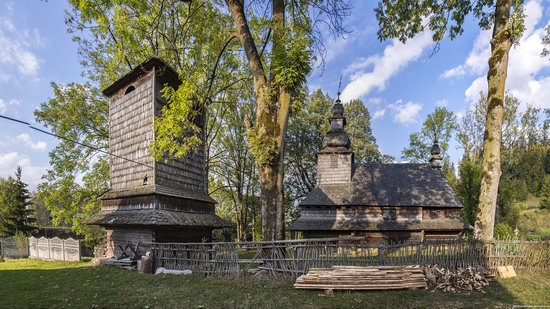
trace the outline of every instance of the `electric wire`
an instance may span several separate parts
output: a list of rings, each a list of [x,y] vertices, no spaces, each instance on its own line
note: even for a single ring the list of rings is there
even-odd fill
[[[84,147],[89,148],[95,151],[119,158],[151,169],[155,169],[154,168],[146,164],[118,155],[117,155],[94,146],[88,145],[78,141],[62,136],[56,134],[36,127],[27,122],[14,118],[2,115],[0,115],[0,118],[26,125],[30,128],[36,131],[67,141],[77,144]]]

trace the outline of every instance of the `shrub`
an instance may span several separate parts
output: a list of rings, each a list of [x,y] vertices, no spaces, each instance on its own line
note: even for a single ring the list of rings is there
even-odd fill
[[[506,223],[501,223],[496,224],[494,231],[494,237],[497,239],[510,239],[514,237],[514,231],[511,226]]]

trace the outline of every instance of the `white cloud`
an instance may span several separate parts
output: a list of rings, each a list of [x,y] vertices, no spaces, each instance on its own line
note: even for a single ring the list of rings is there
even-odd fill
[[[388,106],[392,109],[394,116],[394,121],[405,125],[410,124],[416,122],[416,118],[422,108],[420,104],[410,101],[405,104],[403,104],[401,100],[400,100],[395,103]]]
[[[42,141],[34,142],[32,140],[29,134],[25,133],[23,133],[17,136],[17,140],[24,142],[26,146],[39,151],[43,151],[47,149],[47,143]]]
[[[0,75],[0,82],[5,82],[12,79],[12,75],[20,74],[26,77],[36,77],[39,67],[39,59],[32,50],[37,47],[44,46],[45,43],[38,30],[36,29],[29,30],[20,28],[15,24],[13,16],[13,8],[8,4],[4,4],[4,13],[0,18],[0,69],[2,72]]]
[[[375,111],[374,116],[373,114],[373,119],[377,119],[382,117],[384,116],[386,111],[385,109],[383,109]]]
[[[470,52],[464,64],[458,66],[447,70],[439,77],[444,78],[449,78],[462,77],[467,74],[480,74],[486,70],[487,64],[488,59],[490,55],[490,49],[486,47],[490,46],[491,35],[491,31],[487,30],[485,31],[481,31],[476,40],[473,48]]]
[[[0,114],[6,114],[9,106],[20,106],[20,101],[19,101],[16,99],[12,99],[7,102],[0,98]],[[14,111],[12,107],[11,112],[13,114],[17,114],[17,111]]]
[[[449,69],[445,71],[441,74],[440,78],[446,78],[461,77],[465,75],[466,74],[466,70],[464,65],[459,65],[459,66]]]
[[[14,176],[17,166],[21,166],[23,170],[22,173],[22,180],[29,185],[30,190],[35,190],[37,186],[41,181],[42,177],[46,172],[46,167],[32,165],[30,158],[26,155],[19,154],[18,152],[11,152],[7,153],[0,153],[0,177],[4,177]]]
[[[387,111],[391,112],[393,116],[393,120],[398,123],[406,125],[417,122],[417,117],[422,108],[421,104],[410,101],[404,104],[402,100],[399,100],[394,103],[388,105],[384,108],[376,111],[373,116],[373,119],[377,119],[383,117]]]
[[[344,72],[351,75],[351,81],[344,89],[342,95],[342,101],[347,102],[365,95],[376,89],[380,91],[385,89],[387,81],[410,63],[418,59],[426,47],[432,45],[432,37],[430,32],[425,32],[408,41],[404,44],[397,40],[392,40],[390,45],[386,46],[382,55],[378,54],[366,58],[362,58],[348,66]]]
[[[542,76],[538,73],[550,67],[550,58],[539,55],[543,49],[542,40],[545,34],[544,29],[547,25],[540,25],[543,9],[540,0],[531,0],[524,5],[526,17],[525,23],[526,29],[517,47],[512,47],[510,53],[506,89],[519,99],[523,104],[521,108],[528,104],[543,108],[550,108],[550,75]],[[470,105],[478,100],[480,91],[487,91],[487,84],[486,75],[488,67],[487,63],[490,55],[490,31],[481,31],[468,58],[464,64],[458,67],[464,68],[465,73],[477,76],[464,93]],[[449,70],[441,74],[444,78]]]
[[[382,98],[378,97],[375,97],[368,99],[367,103],[372,104],[379,104],[383,101]]]

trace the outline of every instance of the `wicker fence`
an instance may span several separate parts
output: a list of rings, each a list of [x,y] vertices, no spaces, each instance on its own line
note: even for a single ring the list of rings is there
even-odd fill
[[[263,269],[273,274],[280,274],[291,277],[295,277],[307,272],[309,268],[330,267],[336,265],[356,266],[401,265],[438,265],[442,267],[454,269],[459,267],[480,266],[492,270],[501,265],[512,265],[518,269],[531,269],[550,270],[550,242],[505,241],[485,242],[474,240],[453,240],[406,243],[394,243],[382,245],[372,245],[362,239],[314,239],[267,242],[225,243],[190,243],[186,244],[170,243],[154,243],[150,245],[155,257],[155,268],[161,267],[178,270],[191,269],[194,273],[206,276],[237,277],[254,268]]]

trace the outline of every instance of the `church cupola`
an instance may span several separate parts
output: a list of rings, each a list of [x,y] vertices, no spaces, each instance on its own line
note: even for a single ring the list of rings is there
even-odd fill
[[[324,138],[323,143],[323,150],[334,151],[349,151],[350,145],[350,140],[348,136],[345,131],[346,122],[346,118],[344,116],[344,108],[341,102],[338,98],[332,108],[332,116],[329,120],[330,124],[330,128]]]
[[[440,154],[441,152],[440,147],[436,138],[431,149],[431,157],[429,161],[432,168],[437,169],[441,169],[442,167],[442,160]]]
[[[329,118],[330,128],[323,140],[322,150],[317,153],[317,182],[319,185],[324,184],[333,184],[351,182],[353,162],[353,152],[350,150],[351,142],[345,130],[346,122],[344,115],[344,107],[339,98],[340,92],[338,92],[338,97],[332,108],[332,117]]]

